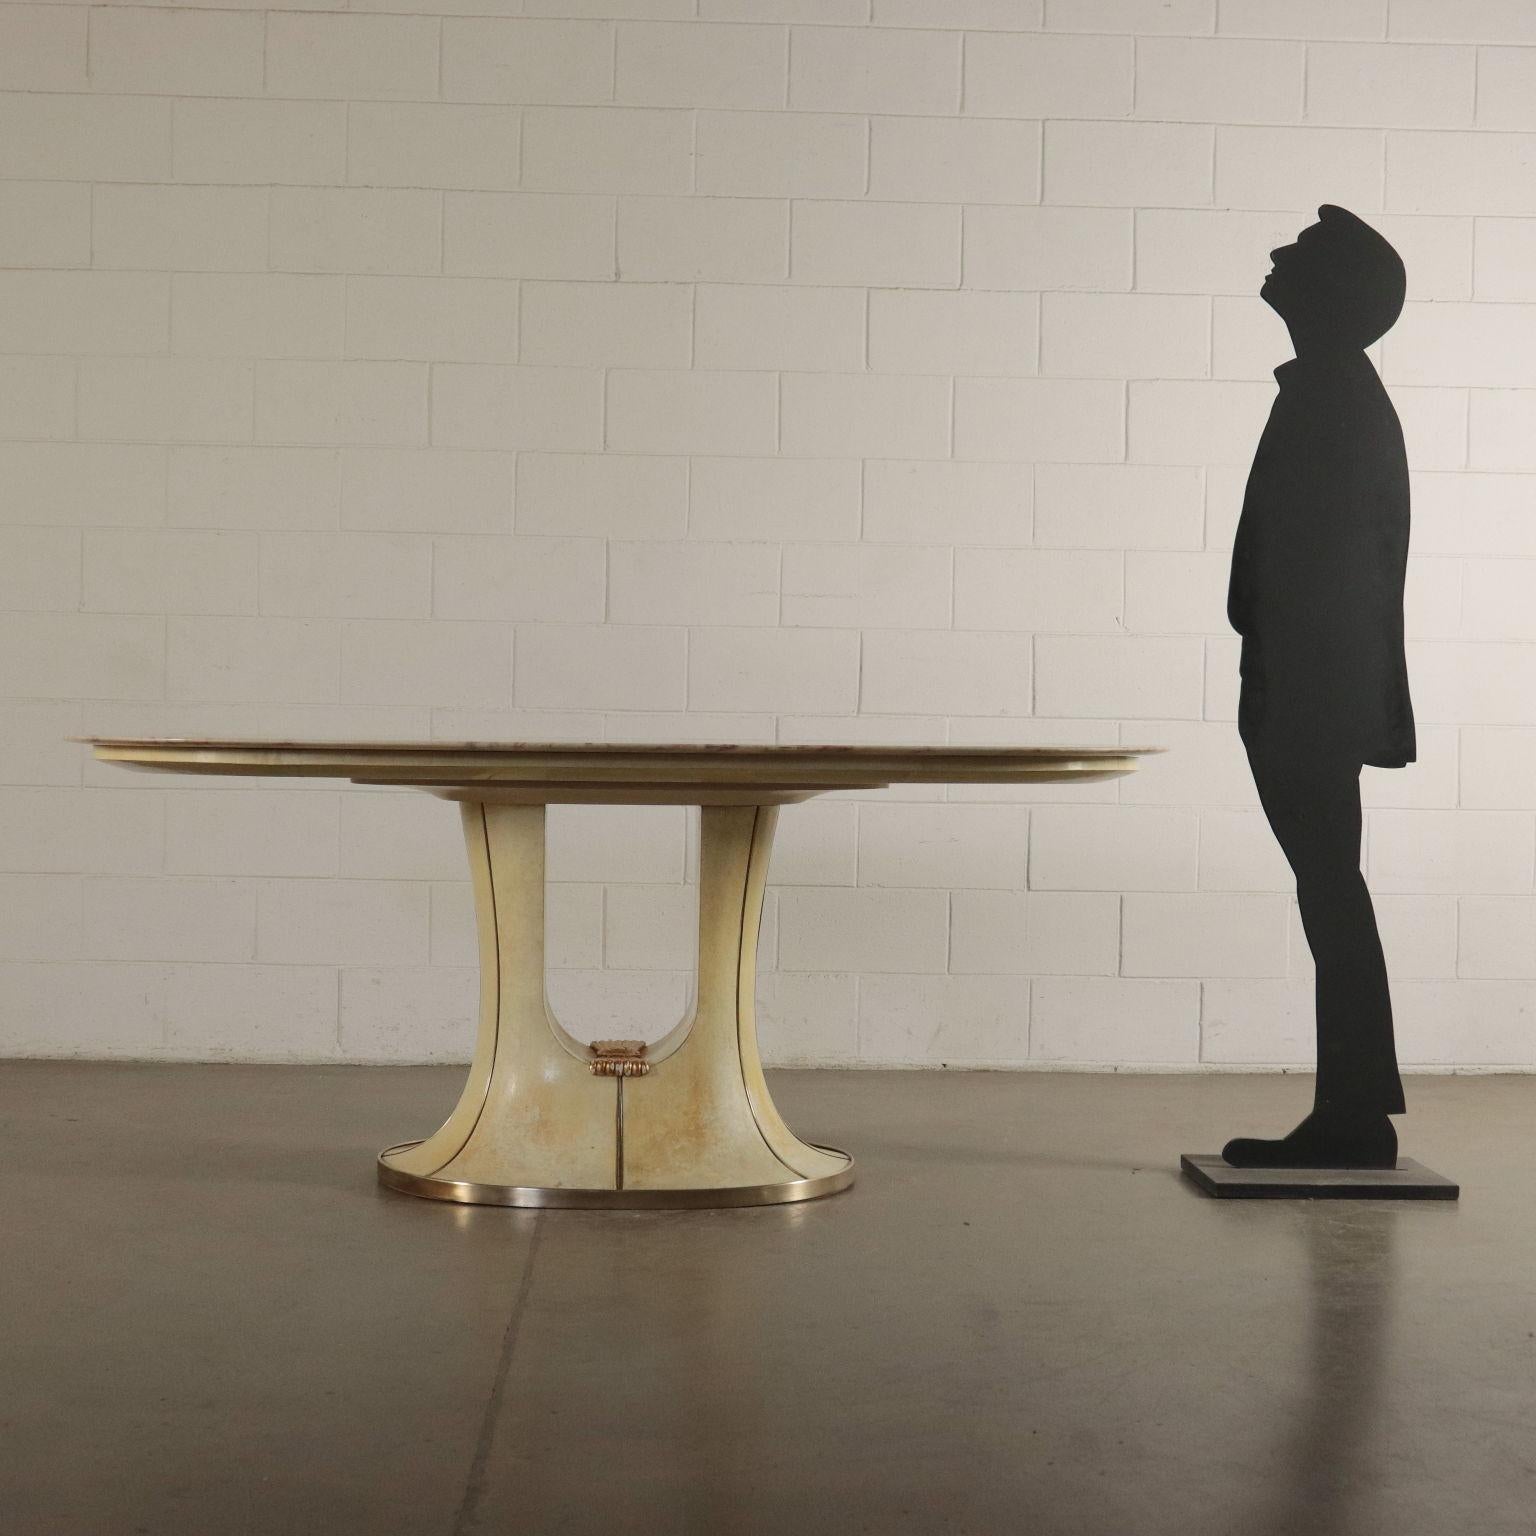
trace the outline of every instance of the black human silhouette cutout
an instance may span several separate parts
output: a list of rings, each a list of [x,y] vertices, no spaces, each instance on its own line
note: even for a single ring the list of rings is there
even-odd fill
[[[1316,967],[1317,1077],[1313,1111],[1283,1139],[1239,1138],[1223,1148],[1226,1162],[1240,1167],[1393,1167],[1398,1142],[1389,1115],[1405,1111],[1396,1057],[1387,973],[1369,891],[1360,867],[1362,820],[1359,777],[1363,764],[1398,768],[1414,760],[1416,745],[1403,642],[1403,592],[1409,532],[1409,493],[1403,436],[1394,408],[1364,349],[1396,322],[1406,292],[1404,263],[1384,237],[1347,210],[1326,204],[1293,244],[1277,249],[1260,294],[1287,324],[1297,356],[1274,371],[1280,389],[1253,460],[1233,552],[1227,616],[1242,638],[1239,728],[1263,809],[1294,874],[1303,925]]]

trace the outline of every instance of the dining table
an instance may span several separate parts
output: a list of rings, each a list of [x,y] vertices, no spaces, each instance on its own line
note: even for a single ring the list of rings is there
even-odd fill
[[[412,787],[459,804],[479,935],[479,1017],[473,1055],[459,1102],[438,1130],[380,1151],[377,1178],[391,1189],[448,1202],[528,1207],[655,1208],[744,1206],[804,1201],[849,1188],[856,1168],[848,1151],[799,1138],[779,1114],[763,1072],[754,1013],[757,951],[772,842],[780,808],[830,793],[875,791],[894,785],[1083,785],[1129,774],[1153,747],[780,745],[278,740],[88,737],[96,759],[139,770],[180,774],[334,778],[365,786]],[[547,806],[573,804],[699,806],[697,967],[692,1003],[662,1039],[577,1039],[561,1024],[547,1001],[545,970],[545,827]]]

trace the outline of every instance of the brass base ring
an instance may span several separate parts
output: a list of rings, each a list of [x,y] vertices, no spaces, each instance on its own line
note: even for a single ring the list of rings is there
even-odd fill
[[[386,1187],[420,1197],[459,1203],[530,1208],[615,1209],[677,1209],[738,1207],[800,1202],[832,1195],[848,1188],[854,1181],[854,1160],[840,1149],[821,1147],[817,1149],[847,1158],[847,1166],[833,1174],[772,1184],[700,1188],[640,1189],[567,1188],[489,1184],[409,1174],[391,1166],[386,1158],[420,1144],[415,1140],[387,1148],[378,1155],[378,1180]]]

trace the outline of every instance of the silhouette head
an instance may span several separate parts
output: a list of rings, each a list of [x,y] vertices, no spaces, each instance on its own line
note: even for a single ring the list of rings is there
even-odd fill
[[[1318,209],[1318,222],[1303,229],[1294,242],[1270,252],[1273,266],[1259,293],[1286,323],[1301,350],[1301,337],[1338,348],[1363,349],[1390,329],[1402,310],[1406,285],[1405,267],[1397,252],[1383,236],[1348,210],[1330,204]]]

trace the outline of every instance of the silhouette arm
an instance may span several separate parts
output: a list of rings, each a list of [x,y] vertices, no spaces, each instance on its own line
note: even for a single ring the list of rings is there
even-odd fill
[[[1275,463],[1267,482],[1263,546],[1246,566],[1253,597],[1243,615],[1262,652],[1265,683],[1274,708],[1330,735],[1347,736],[1359,723],[1379,713],[1401,645],[1403,576],[1407,529],[1406,473],[1400,431],[1388,405],[1383,414],[1357,398],[1324,398],[1300,401],[1270,444]]]

